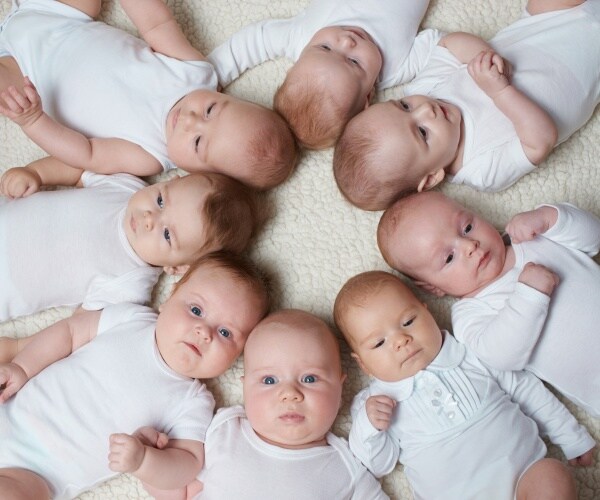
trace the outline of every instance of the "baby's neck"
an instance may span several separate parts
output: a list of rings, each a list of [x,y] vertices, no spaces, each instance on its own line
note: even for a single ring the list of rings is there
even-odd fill
[[[445,168],[446,174],[452,175],[456,175],[463,165],[464,145],[464,123],[461,118],[460,131],[460,136],[459,143],[457,147],[456,155],[452,163]]]

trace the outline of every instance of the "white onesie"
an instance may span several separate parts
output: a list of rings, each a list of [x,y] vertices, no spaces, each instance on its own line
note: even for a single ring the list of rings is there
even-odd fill
[[[471,298],[464,298],[454,303],[452,310],[452,321],[454,334],[458,340],[468,345],[482,360],[498,369],[527,369],[548,382],[570,399],[596,417],[600,417],[600,336],[598,330],[600,303],[600,267],[591,257],[600,250],[600,219],[569,204],[558,204],[558,221],[547,232],[533,240],[514,245],[515,263],[512,269]],[[527,261],[542,264],[558,274],[560,281],[550,297],[517,280]]]
[[[113,433],[132,433],[142,426],[150,426],[168,434],[169,438],[203,441],[214,410],[214,399],[203,383],[176,373],[166,365],[157,349],[154,333],[157,315],[151,308],[129,304],[121,304],[108,307],[102,311],[97,337],[67,357],[52,364],[30,380],[17,394],[0,408],[0,467],[20,467],[34,471],[48,481],[57,500],[70,498],[117,474],[108,468],[109,435]]]
[[[82,178],[84,188],[41,191],[28,197],[12,200],[0,196],[0,322],[55,306],[83,304],[85,309],[100,309],[109,304],[126,301],[144,304],[150,300],[151,292],[163,268],[151,267],[138,257],[129,243],[124,231],[123,222],[128,201],[132,195],[147,184],[136,177],[126,174],[102,175],[84,171]]]
[[[267,443],[256,434],[246,417],[243,407],[236,406],[221,409],[217,412],[207,432],[205,446],[205,466],[198,477],[205,487],[198,498],[204,500],[221,500],[230,499],[241,500],[272,499],[314,500],[383,500],[389,498],[382,490],[380,484],[352,454],[346,441],[330,433],[326,434],[327,445],[303,449],[285,449]]]
[[[526,13],[522,18],[502,30],[489,41],[492,47],[513,65],[512,84],[547,111],[556,123],[559,133],[558,143],[564,141],[588,121],[600,99],[600,0],[589,0],[577,7],[531,16]],[[483,191],[498,191],[506,188],[535,168],[525,155],[513,124],[475,83],[467,72],[467,65],[460,63],[445,47],[436,46],[442,35],[433,31],[436,36],[424,37],[421,31],[420,38],[431,42],[431,49],[413,53],[407,62],[416,72],[415,79],[405,86],[405,95],[421,94],[448,101],[458,106],[463,116],[465,141],[462,168],[450,182],[468,185]],[[425,53],[427,58],[418,61]]]
[[[383,66],[376,86],[381,89],[388,88],[406,81],[409,71],[404,66],[404,62],[413,44],[418,27],[429,4],[429,0],[313,0],[306,9],[294,17],[287,19],[268,19],[244,27],[230,38],[211,52],[208,57],[215,67],[221,85],[226,86],[247,70],[263,62],[284,56],[296,62],[302,51],[317,31],[327,26],[355,26],[363,29],[374,39],[383,57]]]
[[[8,54],[15,58],[23,74],[29,76],[40,94],[44,111],[61,123],[90,137],[123,139],[139,145],[158,160],[165,169],[176,167],[167,157],[165,126],[168,112],[179,99],[197,89],[217,90],[217,79],[212,65],[204,61],[181,61],[155,52],[142,40],[120,29],[95,21],[81,11],[54,0],[21,0],[18,7],[13,9],[0,28],[0,56]]]
[[[386,382],[375,379],[355,397],[351,410],[353,421],[349,439],[352,451],[377,477],[389,473],[400,460],[417,500],[512,500],[519,479],[529,466],[546,455],[546,447],[538,434],[546,435],[561,448],[568,459],[581,455],[594,447],[595,441],[539,379],[527,372],[503,372],[489,368],[447,332],[443,332],[444,342],[440,351],[430,365],[412,377],[396,382]],[[388,431],[378,431],[369,421],[365,408],[366,400],[373,395],[386,395],[397,401]]]

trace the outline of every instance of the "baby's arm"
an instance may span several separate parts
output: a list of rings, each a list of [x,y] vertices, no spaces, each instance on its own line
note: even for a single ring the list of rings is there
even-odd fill
[[[193,481],[204,465],[204,445],[201,441],[187,440],[170,440],[163,449],[145,443],[141,435],[113,434],[110,439],[109,468],[116,472],[129,472],[146,484],[161,490],[170,490],[184,487]]]
[[[38,191],[43,186],[82,186],[80,181],[83,170],[68,165],[53,157],[45,157],[32,162],[24,167],[15,167],[10,169],[5,172],[0,179],[0,193],[10,198],[26,197]]]
[[[205,56],[198,50],[194,48],[185,36],[170,10],[163,0],[147,0],[143,2],[136,0],[120,0],[121,5],[126,13],[138,30],[139,34],[154,51],[173,58],[186,61],[205,60]]]
[[[42,370],[53,363],[69,355],[75,350],[87,343],[96,335],[101,311],[87,311],[64,319],[41,331],[16,355],[11,363],[0,365],[0,387],[4,385],[4,389],[0,395],[0,403],[3,403],[13,395],[30,379],[36,375]]]
[[[468,65],[469,74],[477,84],[493,101],[496,106],[513,124],[527,158],[535,165],[539,164],[545,159],[556,144],[558,133],[556,125],[548,113],[509,82],[508,75],[504,74],[497,62],[498,55],[492,50],[487,50],[479,53],[471,59]]]
[[[466,64],[470,62],[474,57],[484,51],[492,50],[491,46],[486,41],[479,37],[470,33],[462,32],[454,32],[446,35],[439,40],[438,45],[444,47],[450,51],[461,63]],[[504,72],[503,59],[500,57],[494,61],[498,64],[498,70],[502,73]]]
[[[495,372],[496,379],[504,391],[510,395],[512,400],[519,404],[522,411],[536,422],[542,436],[547,435],[553,443],[561,447],[570,464],[586,466],[591,465],[593,461],[593,451],[596,445],[594,440],[587,431],[575,418],[569,411],[544,385],[536,376],[526,371],[519,371],[515,372]]]
[[[389,397],[382,395],[367,397],[367,391],[364,390],[355,397],[351,408],[352,424],[349,436],[349,444],[352,451],[355,455],[376,477],[380,477],[392,471],[398,460],[400,449],[400,445],[397,439],[388,432],[389,425],[391,419],[387,419],[387,427],[383,430],[379,430],[372,422],[367,412],[372,412],[372,408],[367,410],[368,401],[381,401],[385,398],[395,404]]]
[[[142,176],[160,173],[162,169],[160,162],[141,147],[129,141],[115,138],[87,138],[82,134],[55,121],[43,112],[39,95],[31,82],[26,76],[22,93],[14,85],[0,94],[6,105],[0,105],[0,114],[8,117],[22,128],[26,135],[48,153],[68,165],[74,165],[93,172],[106,174],[124,172]]]

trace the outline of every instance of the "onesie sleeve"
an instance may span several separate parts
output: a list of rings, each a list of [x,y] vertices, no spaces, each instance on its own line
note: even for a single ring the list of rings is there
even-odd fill
[[[577,422],[575,418],[563,404],[551,393],[535,375],[526,371],[506,372],[493,372],[499,384],[511,397],[514,402],[518,403],[522,411],[536,422],[541,434],[548,437],[552,442],[560,447],[568,460],[580,456],[594,447],[596,443],[585,428]]]
[[[508,300],[502,304],[501,309],[495,309],[485,301],[477,298],[462,299],[452,305],[452,324],[455,337],[475,352],[478,357],[491,367],[500,370],[520,370],[526,366],[543,328],[550,303],[550,297],[522,283],[517,283]]]
[[[558,212],[558,218],[556,222],[543,236],[548,239],[567,247],[584,252],[591,257],[595,256],[600,249],[600,219],[591,213],[580,209],[572,204],[566,203],[562,203],[555,205],[539,205],[542,206],[550,206],[556,208]]]
[[[208,428],[213,416],[215,405],[214,397],[206,387],[196,380],[187,396],[177,407],[166,413],[170,413],[164,420],[170,424],[163,430],[172,439],[185,439],[205,442]]]
[[[400,451],[399,441],[388,432],[377,430],[369,421],[366,411],[366,401],[371,395],[368,389],[363,389],[354,399],[351,408],[352,424],[349,436],[350,449],[356,456],[376,477],[380,477],[391,472],[397,464]]]
[[[276,20],[265,20],[244,27],[208,54],[208,59],[213,65],[217,73],[220,84],[225,87],[247,70],[269,60],[286,55],[286,49],[290,43],[290,36],[291,19],[280,19]]]

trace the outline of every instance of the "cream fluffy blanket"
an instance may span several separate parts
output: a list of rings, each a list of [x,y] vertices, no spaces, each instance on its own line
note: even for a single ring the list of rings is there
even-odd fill
[[[375,230],[381,213],[361,212],[345,202],[335,186],[331,167],[332,149],[321,152],[303,153],[297,170],[291,178],[270,195],[275,214],[251,251],[252,257],[276,277],[276,306],[306,309],[332,323],[332,306],[337,292],[348,278],[365,270],[388,269],[376,247]],[[444,191],[479,211],[501,229],[513,213],[531,209],[540,202],[569,201],[600,216],[600,111],[597,110],[590,122],[556,150],[539,169],[501,194],[484,194],[465,188],[445,186]],[[309,0],[167,0],[185,32],[195,46],[207,53],[228,36],[248,23],[269,17],[290,17],[305,7]],[[526,0],[432,0],[423,25],[450,31],[469,31],[486,38],[519,17]],[[273,93],[291,64],[286,59],[266,63],[250,71],[224,90],[234,95],[270,106]],[[21,165],[42,156],[43,152],[32,144],[15,125],[0,117],[0,170]],[[349,405],[354,394],[368,382],[343,347],[344,366],[348,373],[342,409],[334,427],[336,433],[347,436],[350,424]],[[84,499],[147,498],[136,479],[122,475],[82,495]],[[26,336],[69,314],[66,307],[1,324],[0,335]],[[241,403],[240,361],[230,371],[210,385],[220,406]],[[590,468],[575,470],[581,500],[600,498],[600,464]],[[395,471],[383,479],[384,490],[394,499],[412,497],[400,465]],[[104,2],[101,19],[134,33],[133,27],[114,0]],[[449,299],[439,300],[423,295],[442,327],[449,328]],[[590,430],[596,440],[600,440],[600,421],[569,405],[575,414]],[[158,305],[167,295],[170,282],[164,277],[157,287],[154,304]],[[0,0],[0,17],[4,18],[10,7],[10,0]],[[402,88],[394,88],[380,95],[380,99],[401,95]],[[550,455],[562,458],[560,450],[550,446]],[[596,462],[600,461],[600,454],[596,452]]]

